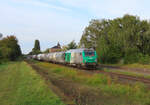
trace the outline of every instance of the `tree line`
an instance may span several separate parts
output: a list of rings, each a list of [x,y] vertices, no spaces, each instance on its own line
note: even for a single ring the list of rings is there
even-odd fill
[[[123,17],[110,20],[111,19],[105,19],[97,20],[99,19],[94,19],[90,21],[88,26],[85,29],[83,33],[82,37],[80,41],[80,46],[88,48],[92,48],[96,49],[98,56],[99,62],[104,63],[137,63],[135,62],[142,63],[150,63],[150,22],[146,20],[142,20],[137,16],[129,15],[127,14],[123,16]]]
[[[21,56],[22,53],[21,50],[20,46],[19,46],[17,38],[14,36],[13,35],[2,38],[2,35],[0,35],[1,39],[0,37],[0,61],[11,60],[12,61],[16,60],[19,56]]]
[[[48,48],[44,51],[42,52],[40,48],[40,42],[37,38],[34,43],[34,46],[31,52],[29,52],[29,55],[31,55],[43,53],[49,53],[49,48]],[[72,41],[67,45],[62,47],[60,51],[65,51],[71,49],[76,49],[78,47],[74,40]]]

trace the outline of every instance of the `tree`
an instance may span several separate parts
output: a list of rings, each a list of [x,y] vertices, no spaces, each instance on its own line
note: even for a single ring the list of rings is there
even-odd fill
[[[67,46],[67,50],[72,49],[76,49],[77,47],[77,46],[74,40],[70,42]]]
[[[8,36],[6,37],[1,40],[0,41],[0,55],[2,59],[16,60],[21,54],[21,50],[19,45],[18,42],[17,38],[14,36]]]
[[[118,18],[111,20],[94,20],[90,21],[90,23],[88,27],[86,27],[81,38],[80,43],[81,44],[88,48],[95,48],[97,52],[99,57],[99,61],[105,63],[114,63],[118,62],[123,59],[125,63],[139,62],[137,61],[141,58],[138,57],[142,55],[143,56],[148,55],[150,56],[150,31],[150,24],[148,21],[144,20],[140,20],[140,18],[136,16],[129,15],[127,14],[120,18]]]
[[[37,54],[41,53],[40,48],[40,44],[39,40],[35,40],[34,47],[30,53],[28,54]]]
[[[94,50],[97,46],[98,37],[102,34],[106,34],[102,32],[104,31],[102,30],[106,29],[106,28],[109,24],[109,20],[101,19],[103,20],[96,20],[94,19],[89,22],[89,26],[85,28],[84,33],[83,31],[82,37],[80,41],[80,46],[87,48],[94,48]]]
[[[39,40],[35,40],[34,50],[39,50],[40,52],[40,44]]]

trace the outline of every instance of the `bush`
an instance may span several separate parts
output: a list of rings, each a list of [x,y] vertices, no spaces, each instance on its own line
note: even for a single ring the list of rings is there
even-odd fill
[[[115,47],[111,45],[111,46],[108,47],[107,45],[107,47],[103,46],[101,46],[96,49],[98,54],[99,54],[99,59],[98,57],[99,62],[104,63],[118,63],[122,57],[122,53],[120,53],[120,48],[117,46],[115,46]]]
[[[143,55],[141,54],[139,61],[139,63],[144,64],[150,64],[150,56],[148,55]]]
[[[149,55],[145,55],[141,53],[133,52],[126,54],[124,58],[124,63],[127,64],[137,63],[144,64],[150,64],[150,56]]]
[[[124,57],[124,63],[126,64],[137,63],[139,59],[141,54],[137,52],[139,51],[135,48],[130,48],[125,52]]]

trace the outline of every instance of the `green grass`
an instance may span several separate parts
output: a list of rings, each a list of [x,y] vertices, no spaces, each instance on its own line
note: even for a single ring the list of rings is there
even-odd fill
[[[150,75],[145,75],[141,73],[142,74],[130,71],[124,71],[116,70],[104,69],[104,71],[109,72],[117,73],[122,74],[129,75],[129,76],[142,77],[149,79],[150,79]]]
[[[150,64],[144,64],[135,63],[131,64],[104,64],[102,65],[111,66],[116,66],[124,68],[131,68],[132,69],[136,68],[141,69],[149,69],[150,71]]]
[[[29,65],[24,62],[8,62],[10,63],[1,64],[0,67],[0,105],[64,105],[58,97],[52,92],[41,78]]]
[[[122,66],[122,67],[129,68],[133,68],[146,69],[150,69],[150,65],[146,64],[145,65],[143,64],[136,63],[132,64],[127,64]]]
[[[105,76],[104,74],[90,74],[80,71],[74,70],[71,68],[58,65],[54,64],[39,62],[36,64],[38,65],[45,68],[50,72],[52,72],[58,75],[72,80],[72,81],[87,85],[93,87],[100,89],[100,90],[104,95],[112,97],[116,97],[117,99],[114,99],[114,101],[116,100],[118,101],[118,98],[123,101],[128,101],[132,104],[130,105],[150,105],[150,92],[147,87],[143,84],[141,83],[137,83],[132,85],[126,84],[122,84],[114,83],[109,76]],[[114,102],[116,103],[118,102]],[[118,104],[114,104],[116,105]]]

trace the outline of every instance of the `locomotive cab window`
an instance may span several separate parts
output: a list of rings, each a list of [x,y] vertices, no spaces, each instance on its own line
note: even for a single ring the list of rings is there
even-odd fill
[[[94,56],[95,54],[95,52],[93,51],[84,51],[86,57],[87,56]]]

